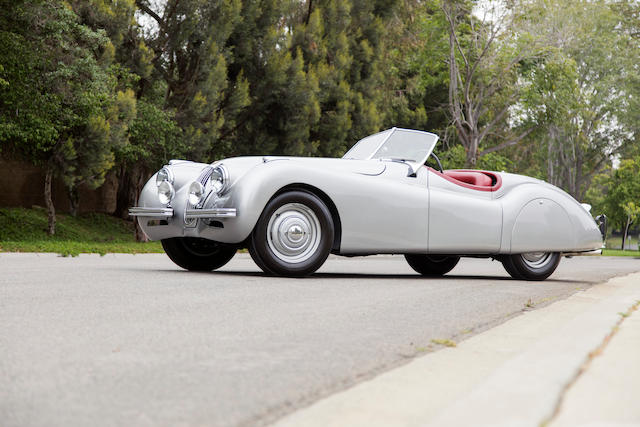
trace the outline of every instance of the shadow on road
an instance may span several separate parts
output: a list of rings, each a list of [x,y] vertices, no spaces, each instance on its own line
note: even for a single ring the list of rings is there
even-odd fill
[[[516,280],[508,276],[482,275],[448,275],[437,277],[427,277],[415,274],[356,273],[319,272],[309,276],[297,279],[311,280],[318,279],[374,279],[397,280],[413,280],[430,281],[434,280],[445,281],[458,281],[462,280],[477,281],[501,281],[515,283],[526,283],[531,285],[536,284],[540,285],[556,283],[594,284],[598,282],[590,282],[582,280],[560,279],[551,278],[540,282]],[[274,278],[283,279],[280,277],[270,276],[262,272],[250,271],[224,271],[200,272],[181,270],[164,269],[152,271],[180,275],[206,275],[229,276],[240,276],[255,277]]]

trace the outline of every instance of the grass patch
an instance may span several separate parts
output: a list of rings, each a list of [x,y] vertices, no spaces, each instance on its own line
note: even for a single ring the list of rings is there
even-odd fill
[[[602,256],[621,256],[636,257],[640,257],[640,251],[630,250],[610,249],[603,249],[602,254]]]
[[[135,241],[133,223],[104,214],[94,213],[79,215],[75,218],[65,214],[56,214],[56,236],[47,236],[47,212],[42,208],[25,209],[21,208],[1,208],[0,213],[0,252],[50,252],[74,256],[80,253],[163,253],[160,242],[151,242],[143,243]]]

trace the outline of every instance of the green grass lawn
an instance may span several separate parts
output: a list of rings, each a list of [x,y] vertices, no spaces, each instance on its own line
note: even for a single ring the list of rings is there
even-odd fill
[[[80,253],[163,253],[162,247],[159,242],[153,242],[143,243],[135,241],[133,223],[104,214],[95,213],[79,215],[75,218],[65,214],[56,215],[56,236],[47,236],[47,215],[45,210],[41,208],[26,209],[22,208],[1,208],[0,213],[0,252],[50,252],[74,256]]]
[[[640,251],[634,250],[623,250],[625,251],[618,249],[603,249],[603,251],[602,255],[605,256],[621,256],[636,257],[640,258]]]

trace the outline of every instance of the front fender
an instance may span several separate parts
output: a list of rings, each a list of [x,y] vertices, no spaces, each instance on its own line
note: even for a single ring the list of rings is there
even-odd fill
[[[294,184],[304,184],[322,189],[323,183],[335,178],[335,171],[323,171],[314,169],[312,173],[309,169],[288,160],[278,160],[257,165],[236,181],[225,196],[211,199],[204,207],[209,208],[215,208],[232,207],[237,209],[237,217],[221,220],[225,228],[210,230],[202,230],[201,236],[226,243],[239,243],[243,241],[249,236],[270,199],[283,187]]]

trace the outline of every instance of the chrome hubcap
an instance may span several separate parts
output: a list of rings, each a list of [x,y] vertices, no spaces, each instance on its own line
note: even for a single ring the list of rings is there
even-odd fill
[[[550,262],[552,258],[551,253],[541,252],[533,252],[531,253],[523,253],[521,256],[525,264],[532,268],[541,268],[545,266]]]
[[[316,251],[320,243],[321,227],[317,217],[313,211],[305,205],[298,203],[290,203],[282,206],[273,213],[269,221],[267,228],[267,242],[269,247],[276,257],[283,261],[290,263],[298,263],[303,262],[310,258]]]

